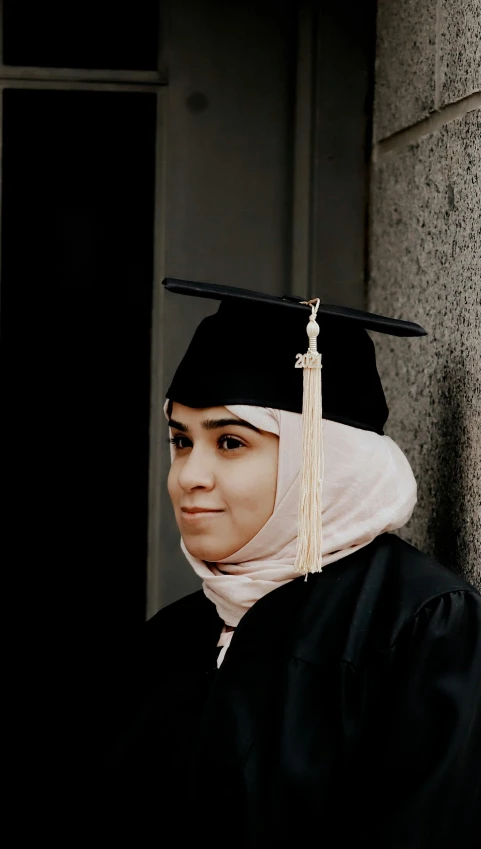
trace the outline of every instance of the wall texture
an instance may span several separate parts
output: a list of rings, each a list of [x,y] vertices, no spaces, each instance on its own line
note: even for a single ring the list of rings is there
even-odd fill
[[[430,334],[420,340],[376,339],[379,365],[391,412],[386,432],[400,444],[412,464],[419,486],[418,505],[402,536],[481,587],[481,0],[379,0],[378,8],[373,160],[371,179],[369,309],[419,322]]]

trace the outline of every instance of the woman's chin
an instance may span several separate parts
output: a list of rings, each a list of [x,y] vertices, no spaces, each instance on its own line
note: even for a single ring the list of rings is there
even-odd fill
[[[201,540],[197,537],[189,538],[189,535],[184,535],[183,540],[189,554],[199,560],[215,563],[226,558],[237,549],[230,546],[220,544],[218,540]]]

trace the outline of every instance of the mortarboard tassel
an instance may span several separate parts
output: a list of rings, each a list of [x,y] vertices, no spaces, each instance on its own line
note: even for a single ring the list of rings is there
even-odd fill
[[[318,298],[303,303],[311,306],[311,314],[306,331],[309,338],[309,346],[307,354],[297,354],[295,368],[303,368],[302,443],[302,451],[298,524],[298,546],[294,568],[296,572],[306,575],[322,570],[322,485],[324,460],[323,455],[322,425],[321,355],[317,350],[317,339],[320,329],[316,319],[320,302]]]

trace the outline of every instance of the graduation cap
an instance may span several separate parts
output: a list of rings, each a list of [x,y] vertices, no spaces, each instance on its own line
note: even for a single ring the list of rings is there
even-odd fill
[[[322,418],[382,434],[389,413],[376,364],[374,345],[367,330],[395,336],[424,336],[427,332],[417,324],[346,307],[322,304],[318,298],[308,301],[292,296],[281,297],[240,288],[166,278],[162,283],[169,292],[220,300],[219,310],[200,323],[167,391],[167,399],[195,408],[231,405],[248,405],[269,407],[303,414],[303,455],[301,473],[301,499],[299,513],[299,540],[296,567],[301,574],[321,570],[322,433]]]

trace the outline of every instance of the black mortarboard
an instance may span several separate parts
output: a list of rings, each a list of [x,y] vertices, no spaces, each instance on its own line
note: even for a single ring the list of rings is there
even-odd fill
[[[301,574],[322,571],[322,503],[323,455],[322,418],[381,434],[389,413],[376,365],[374,346],[367,329],[398,336],[422,336],[427,332],[417,324],[344,307],[321,304],[318,298],[308,302],[296,297],[278,297],[237,288],[169,279],[163,281],[168,291],[221,300],[218,313],[201,321],[166,395],[168,399],[196,408],[239,405],[261,406],[302,413],[302,449],[297,553],[294,569]],[[306,353],[306,331],[309,341]]]
[[[279,297],[238,288],[166,278],[163,282],[167,291],[220,300],[220,308],[215,315],[205,318],[198,327],[188,349],[175,374],[167,394],[168,398],[194,408],[240,404],[269,407],[302,413],[303,379],[299,369],[294,368],[296,355],[306,350],[306,327],[310,308],[294,297]],[[322,356],[322,401],[324,418],[382,434],[388,415],[388,409],[376,365],[374,345],[366,329],[396,336],[423,336],[427,331],[411,322],[385,317],[346,307],[320,304],[317,317],[320,328],[317,347]]]

